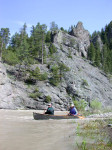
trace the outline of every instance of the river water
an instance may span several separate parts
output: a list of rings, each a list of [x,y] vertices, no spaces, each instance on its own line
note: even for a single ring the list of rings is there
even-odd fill
[[[34,110],[0,110],[0,150],[74,150],[74,143],[75,143],[74,139],[75,125],[73,122],[73,120],[34,120],[32,115],[33,111]],[[35,112],[43,112],[41,111],[34,111]],[[56,112],[60,114],[62,113],[60,112]],[[67,112],[62,112],[65,113]]]

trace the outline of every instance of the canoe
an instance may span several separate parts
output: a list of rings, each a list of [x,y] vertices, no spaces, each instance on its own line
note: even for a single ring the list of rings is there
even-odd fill
[[[33,112],[33,118],[36,120],[42,120],[55,119],[77,119],[81,117],[78,115],[73,116],[65,115],[54,115],[42,114]]]

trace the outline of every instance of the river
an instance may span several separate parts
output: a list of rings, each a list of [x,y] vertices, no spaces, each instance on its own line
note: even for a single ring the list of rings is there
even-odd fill
[[[75,141],[74,141],[75,125],[73,122],[73,120],[34,120],[32,115],[33,111],[36,112],[42,112],[44,111],[24,110],[2,110],[1,108],[0,113],[0,150],[74,150],[74,145]],[[57,112],[58,114],[60,113],[61,115],[61,112]],[[67,112],[62,112],[65,113]]]

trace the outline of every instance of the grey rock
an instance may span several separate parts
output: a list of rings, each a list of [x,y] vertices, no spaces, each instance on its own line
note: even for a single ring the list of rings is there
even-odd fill
[[[112,127],[112,124],[108,124],[108,127]]]
[[[60,48],[63,52],[68,53],[69,53],[70,50],[71,52],[72,53],[78,56],[82,56],[87,57],[87,50],[90,44],[89,33],[87,30],[85,30],[81,22],[79,22],[75,28],[74,27],[70,34],[72,35],[70,35],[62,31],[56,31],[58,32],[52,35],[54,44],[56,44],[56,46],[59,50],[59,47],[62,47]]]
[[[45,63],[44,65],[38,64],[33,65],[29,68],[33,71],[36,67],[40,68],[41,73],[47,72],[50,79],[51,75],[50,70],[53,64],[57,64],[57,62],[64,63],[68,68],[69,66],[70,71],[66,72],[63,77],[61,83],[56,87],[50,84],[48,80],[46,81],[40,81],[36,82],[29,87],[28,85],[24,84],[25,78],[21,71],[21,80],[15,80],[15,77],[18,72],[18,65],[15,67],[9,66],[0,62],[0,108],[9,109],[46,109],[48,104],[45,100],[45,97],[49,95],[51,98],[51,102],[55,110],[67,110],[70,103],[72,103],[72,97],[79,101],[79,100],[84,99],[88,104],[87,110],[89,109],[90,103],[92,100],[96,99],[101,102],[104,108],[108,108],[108,107],[112,108],[112,85],[111,80],[109,80],[104,72],[95,67],[91,65],[91,62],[81,57],[82,56],[87,56],[87,49],[90,43],[89,39],[89,35],[88,31],[84,29],[82,23],[77,23],[79,24],[75,27],[70,35],[62,31],[58,31],[52,35],[54,45],[56,46],[57,50],[55,54],[55,59],[52,63],[49,69]],[[29,97],[29,93],[30,94],[34,92],[35,88],[39,89],[40,96],[38,96],[34,99]],[[70,50],[72,58],[68,57]],[[52,61],[48,57],[47,61],[48,63]],[[23,71],[25,66],[22,65]],[[47,51],[48,54],[48,48]]]

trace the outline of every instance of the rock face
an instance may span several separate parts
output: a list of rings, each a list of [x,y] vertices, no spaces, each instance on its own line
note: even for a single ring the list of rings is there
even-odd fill
[[[100,49],[101,51],[103,47],[103,42],[101,41],[101,37],[98,35],[96,36],[95,37],[92,41],[94,43],[98,42]]]
[[[13,79],[9,79],[7,75],[5,67],[1,63],[0,66],[0,108],[11,109],[44,109],[47,107],[46,96],[50,96],[51,97],[51,101],[55,110],[67,110],[68,105],[72,102],[72,98],[70,97],[75,97],[76,101],[77,100],[85,99],[88,103],[92,100],[96,99],[100,101],[104,107],[112,106],[112,85],[109,81],[109,80],[104,73],[100,70],[90,65],[88,61],[74,55],[72,55],[72,59],[68,58],[67,54],[59,49],[58,48],[57,55],[59,58],[60,56],[60,61],[70,68],[70,71],[66,73],[63,79],[63,82],[57,87],[53,86],[47,81],[39,81],[34,85],[29,86],[24,84],[24,82],[20,81],[14,81]],[[34,92],[35,87],[39,88],[39,93],[41,93],[37,98],[33,98],[29,97],[30,94]],[[46,69],[49,74],[49,70],[47,70],[46,66],[43,66],[42,70]]]
[[[82,56],[87,57],[87,50],[90,44],[89,33],[88,31],[84,29],[82,22],[79,22],[76,27],[73,28],[70,34],[70,35],[61,31],[56,31],[58,32],[52,35],[53,37],[53,42],[59,45],[60,47],[60,45],[65,48],[63,48],[64,49],[68,49],[70,48],[72,52],[73,52],[78,56]]]
[[[78,22],[78,23],[75,28],[72,29],[71,34],[72,35],[79,38],[83,40],[87,40],[88,42],[89,36],[89,32],[88,31],[84,29],[83,24],[82,22]]]
[[[9,109],[13,109],[22,108],[26,107],[24,105],[24,99],[26,98],[26,94],[27,95],[25,86],[22,84],[20,83],[22,82],[17,82],[10,79],[9,78],[7,74],[5,66],[1,63],[0,64],[0,108]]]
[[[87,48],[90,44],[89,37],[89,33],[83,27],[82,23],[78,23],[78,25],[73,30],[70,35],[64,32],[60,31],[52,35],[53,42],[58,51],[54,55],[55,57],[54,64],[57,64],[57,61],[62,63],[69,67],[70,71],[66,72],[63,77],[61,83],[57,87],[50,84],[48,80],[35,82],[35,84],[30,86],[24,83],[24,78],[21,78],[21,82],[14,79],[14,76],[17,72],[17,67],[7,66],[0,62],[0,108],[9,109],[43,109],[47,108],[48,101],[46,97],[49,96],[51,97],[51,102],[56,110],[67,110],[68,106],[72,101],[72,96],[77,100],[83,99],[88,102],[88,106],[92,100],[96,99],[101,102],[104,107],[112,107],[112,84],[105,74],[97,68],[91,65],[91,62],[86,59],[80,56],[87,56]],[[49,78],[51,73],[49,68],[45,65],[36,64],[32,66],[32,70],[39,66],[41,73],[47,72]],[[36,94],[38,95],[32,98],[31,94]],[[47,63],[50,62],[49,58],[46,59]],[[35,93],[36,89],[38,87],[37,93]]]

